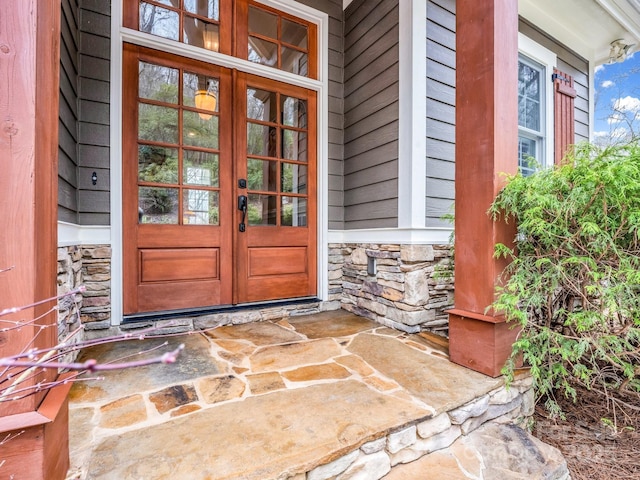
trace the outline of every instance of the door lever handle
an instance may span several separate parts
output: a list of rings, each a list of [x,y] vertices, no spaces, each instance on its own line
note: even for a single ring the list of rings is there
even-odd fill
[[[247,196],[243,195],[239,195],[241,196],[238,196],[238,209],[242,211],[242,217],[241,221],[239,225],[239,231],[241,232],[245,232],[246,226],[245,224],[246,218],[248,201]]]

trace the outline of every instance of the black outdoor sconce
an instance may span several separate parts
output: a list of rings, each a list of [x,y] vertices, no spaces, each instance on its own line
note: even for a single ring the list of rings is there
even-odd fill
[[[97,173],[94,171],[91,176],[92,184],[93,185],[95,186],[97,183]]]

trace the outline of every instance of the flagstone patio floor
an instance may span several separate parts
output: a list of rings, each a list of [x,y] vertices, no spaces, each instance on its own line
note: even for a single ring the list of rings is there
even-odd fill
[[[431,334],[404,334],[342,310],[313,315],[220,327],[206,332],[100,345],[84,352],[84,358],[95,358],[99,363],[116,361],[159,346],[150,356],[186,345],[176,364],[159,364],[104,373],[103,379],[76,383],[70,393],[70,479],[280,479],[311,480],[337,479],[500,478],[563,478],[562,460],[524,433],[509,427],[484,426],[471,432],[452,425],[446,413],[465,405],[490,404],[490,394],[503,386],[503,380],[490,378],[449,362],[447,340]],[[436,447],[414,448],[420,433],[446,421],[447,425],[439,431],[441,449],[424,457]],[[520,451],[518,466],[502,447],[519,439],[531,454],[530,460]],[[360,455],[369,462],[358,466]],[[537,463],[542,471],[531,470]]]

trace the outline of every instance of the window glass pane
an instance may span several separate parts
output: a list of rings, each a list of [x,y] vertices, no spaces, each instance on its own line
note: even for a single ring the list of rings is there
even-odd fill
[[[179,73],[178,69],[139,61],[139,67],[138,96],[142,98],[174,104],[178,104],[178,77]]]
[[[308,30],[307,26],[282,18],[282,26],[281,41],[301,48],[306,50],[308,43]]]
[[[185,72],[183,76],[183,105],[191,107],[196,107],[203,110],[214,112],[218,112],[218,102],[219,80],[215,78],[199,74]],[[207,120],[212,117],[204,113],[200,115],[202,119]]]
[[[178,188],[171,188],[139,187],[139,223],[166,224],[178,224]]]
[[[278,48],[277,44],[254,37],[249,37],[248,48],[248,61],[273,67],[277,67],[277,62]]]
[[[197,18],[186,15],[184,17],[184,30],[183,41],[184,43],[214,51],[219,51],[219,26],[215,24],[203,21]]]
[[[186,145],[207,148],[218,149],[219,144],[218,127],[218,117],[214,116],[206,115],[188,111],[183,111],[183,143]]]
[[[308,76],[308,58],[307,54],[287,47],[282,47],[281,52],[281,69],[285,71],[304,76]]]
[[[277,39],[277,29],[278,17],[275,15],[261,9],[251,6],[250,5],[248,15],[249,33],[253,33],[275,39]]]
[[[285,163],[281,163],[281,192],[286,193],[306,193],[307,189],[307,167],[304,165]]]
[[[179,40],[179,13],[154,5],[149,4],[144,2],[140,2],[139,15],[139,29],[141,32],[150,33],[158,36],[175,40]]]
[[[219,187],[219,158],[218,154],[193,150],[183,150],[183,163],[184,167],[183,176],[183,183],[187,185],[203,185],[215,187]]]
[[[138,155],[139,171],[138,175],[139,181],[148,182],[172,184],[178,184],[178,150],[173,148],[168,148],[151,145],[138,145]]]
[[[543,67],[536,67],[520,61],[518,65],[518,118],[520,126],[536,131],[541,131],[542,120],[541,117],[542,113],[541,103],[543,90],[541,83]]]
[[[271,161],[266,161],[255,159],[248,159],[247,164],[247,181],[249,190],[271,191],[275,192],[277,184],[277,162]]]
[[[297,197],[289,197],[283,196],[281,199],[281,225],[285,226],[306,227],[307,223],[307,203],[305,198]]]
[[[183,223],[186,225],[219,225],[219,193],[216,191],[203,190],[185,189],[183,192]]]
[[[276,93],[262,90],[249,88],[247,91],[247,118],[252,119],[275,123],[277,120],[277,112]]]
[[[282,158],[284,159],[302,161],[307,161],[307,133],[284,129],[282,131]]]
[[[281,98],[282,124],[300,128],[307,128],[306,101],[295,98],[282,95]]]
[[[185,10],[191,13],[218,21],[219,19],[219,0],[184,0],[184,6]]]
[[[518,162],[519,168],[523,176],[528,176],[536,170],[537,148],[537,144],[536,140],[520,136],[518,137]]]
[[[262,156],[277,157],[277,131],[276,127],[262,125],[248,122],[247,127],[247,153],[250,155],[257,155]]]
[[[176,144],[178,141],[178,110],[173,108],[151,105],[139,103],[138,130],[138,138],[144,140]]]
[[[248,194],[248,225],[277,225],[277,196],[273,195]]]

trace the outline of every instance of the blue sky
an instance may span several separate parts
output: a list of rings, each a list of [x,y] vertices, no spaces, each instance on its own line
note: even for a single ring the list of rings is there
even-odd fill
[[[594,140],[606,140],[612,137],[614,141],[629,138],[628,134],[631,128],[637,133],[640,129],[640,53],[636,53],[623,62],[603,65],[596,68],[595,77],[596,100],[595,111]]]

